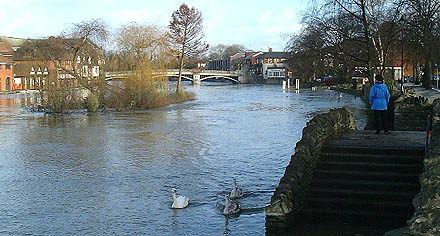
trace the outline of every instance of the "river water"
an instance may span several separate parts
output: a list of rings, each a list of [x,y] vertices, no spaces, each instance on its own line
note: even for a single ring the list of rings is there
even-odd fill
[[[329,90],[311,91],[307,90],[282,92],[280,86],[234,85],[229,84],[203,83],[201,87],[186,87],[196,93],[197,100],[146,111],[122,112],[108,112],[91,115],[80,113],[57,116],[30,112],[24,108],[32,102],[28,94],[0,95],[0,235],[265,235],[265,216],[263,207],[267,205],[293,153],[296,142],[300,140],[303,127],[315,115],[335,107],[350,106],[358,119],[360,129],[367,122],[362,118],[365,106],[359,98]],[[225,194],[231,191],[233,177],[245,192],[245,196],[238,200],[242,210],[239,215],[226,218],[222,214]],[[179,194],[187,196],[190,200],[189,207],[179,210],[171,209],[172,199],[171,188],[177,188]]]

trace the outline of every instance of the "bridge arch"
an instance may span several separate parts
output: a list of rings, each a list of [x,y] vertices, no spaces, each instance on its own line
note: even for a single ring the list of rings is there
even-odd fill
[[[181,78],[191,81],[193,81],[193,78],[182,75]],[[177,78],[178,80],[178,76],[176,75],[166,75],[166,77],[171,78]]]
[[[237,83],[239,83],[238,79],[235,79],[231,77],[225,76],[206,76],[208,77],[204,77],[200,79],[201,81],[214,78],[223,78],[231,81]]]

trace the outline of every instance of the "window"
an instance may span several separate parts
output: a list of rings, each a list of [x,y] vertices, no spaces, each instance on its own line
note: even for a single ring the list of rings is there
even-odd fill
[[[9,64],[6,64],[5,67],[5,69],[10,70],[11,69]]]
[[[2,69],[2,65],[0,63],[0,69]]]

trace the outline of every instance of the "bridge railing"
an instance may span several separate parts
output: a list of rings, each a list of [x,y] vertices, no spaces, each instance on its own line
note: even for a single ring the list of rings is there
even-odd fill
[[[187,74],[185,75],[192,74],[190,75],[195,74],[205,75],[216,76],[216,75],[221,76],[238,76],[240,72],[236,71],[229,71],[209,70],[202,70],[198,71],[189,69],[184,69],[183,71],[182,69],[182,74]],[[110,72],[105,72],[105,77],[108,78],[125,78],[129,75],[134,73],[131,71],[118,71],[116,72],[112,71],[108,71]],[[178,69],[169,69],[165,71],[161,70],[153,71],[153,74],[177,75],[179,71]]]

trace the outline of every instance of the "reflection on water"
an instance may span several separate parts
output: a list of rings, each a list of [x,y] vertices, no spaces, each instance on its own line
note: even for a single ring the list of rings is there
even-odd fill
[[[314,115],[334,107],[351,106],[358,117],[363,113],[364,104],[360,99],[327,90],[319,91],[283,92],[279,86],[220,85],[214,83],[189,88],[197,94],[197,100],[148,111],[111,112],[94,114],[80,113],[65,115],[48,115],[30,112],[23,108],[31,105],[34,98],[29,95],[0,95],[0,172],[0,235],[48,234],[53,235],[127,235],[132,234],[167,235],[260,235],[265,233],[263,208],[267,205],[288,163],[305,124]],[[231,191],[233,178],[237,179],[238,184],[247,194],[239,200],[242,211],[240,215],[225,218],[222,213],[225,195]],[[179,210],[171,210],[172,199],[171,188],[175,188],[190,199],[189,207]],[[365,125],[365,121],[360,119],[359,126]]]

